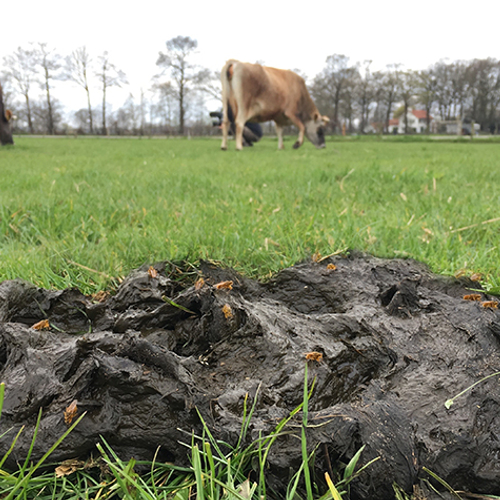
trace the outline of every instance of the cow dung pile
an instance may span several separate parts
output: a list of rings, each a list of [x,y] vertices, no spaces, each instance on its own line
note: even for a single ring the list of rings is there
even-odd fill
[[[500,394],[498,376],[477,385],[446,408],[445,402],[480,379],[500,370],[500,315],[493,297],[473,290],[480,286],[467,278],[457,279],[434,275],[423,265],[411,260],[381,258],[355,253],[316,262],[305,262],[279,272],[267,282],[254,281],[213,263],[201,262],[195,273],[184,273],[170,262],[139,268],[120,284],[115,296],[87,297],[75,289],[45,290],[17,279],[0,283],[0,368],[6,391],[0,433],[13,426],[11,433],[0,440],[0,456],[8,451],[13,434],[26,425],[10,457],[11,466],[27,456],[40,407],[44,408],[32,458],[39,459],[66,430],[65,411],[75,400],[78,414],[87,411],[86,416],[53,454],[52,461],[89,456],[102,436],[122,459],[151,460],[160,445],[157,460],[186,464],[188,452],[178,443],[190,440],[180,430],[202,432],[198,410],[216,438],[235,444],[239,436],[245,395],[258,398],[250,426],[249,440],[270,432],[302,402],[305,365],[316,382],[310,403],[308,442],[311,451],[316,448],[315,473],[321,478],[331,463],[346,462],[364,445],[360,466],[379,456],[351,485],[351,499],[394,499],[393,482],[408,493],[430,476],[421,468],[428,468],[456,489],[500,495]],[[269,456],[268,482],[279,497],[301,460],[299,419],[291,424],[290,432],[277,440]]]

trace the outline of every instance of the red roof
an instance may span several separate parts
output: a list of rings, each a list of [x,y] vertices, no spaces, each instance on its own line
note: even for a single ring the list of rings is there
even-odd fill
[[[389,122],[389,126],[398,126],[399,124],[399,119],[390,119]]]
[[[427,114],[426,110],[412,110],[413,115],[418,119],[425,119],[427,118]],[[432,116],[429,116],[431,120],[432,120]]]

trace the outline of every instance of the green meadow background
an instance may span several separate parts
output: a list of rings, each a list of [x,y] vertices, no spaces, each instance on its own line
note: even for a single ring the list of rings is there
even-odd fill
[[[354,249],[385,257],[410,257],[427,263],[434,272],[446,274],[481,274],[488,287],[500,285],[499,257],[500,215],[500,143],[493,140],[436,140],[416,138],[328,138],[326,150],[317,150],[309,143],[293,151],[294,136],[285,141],[285,151],[278,151],[276,139],[267,138],[241,152],[234,151],[234,140],[226,152],[221,152],[219,138],[173,139],[34,138],[17,136],[15,146],[0,148],[0,280],[22,278],[44,287],[66,288],[73,285],[88,293],[115,286],[116,280],[144,263],[185,260],[196,265],[199,259],[213,259],[261,280],[318,252],[323,255]]]

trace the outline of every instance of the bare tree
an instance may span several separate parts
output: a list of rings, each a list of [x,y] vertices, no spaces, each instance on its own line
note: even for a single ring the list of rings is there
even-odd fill
[[[491,133],[498,134],[500,121],[500,62],[495,60],[495,64],[493,68],[492,77],[493,80],[491,89],[489,103],[490,101],[489,114],[489,128]]]
[[[373,100],[374,108],[372,120],[372,123],[376,133],[383,133],[386,126],[386,115],[384,97],[384,88],[385,72],[377,71],[372,74],[373,82]]]
[[[179,133],[184,134],[187,97],[194,88],[199,87],[202,75],[196,65],[189,62],[189,59],[195,51],[198,45],[197,41],[188,37],[178,36],[166,42],[167,49],[166,53],[160,52],[156,64],[168,71],[175,85],[171,86],[174,92],[179,106]]]
[[[408,113],[416,92],[417,82],[416,73],[410,70],[400,73],[399,84],[400,82],[400,96],[403,101],[404,114],[405,134],[409,134],[408,123]]]
[[[360,117],[359,128],[360,133],[365,133],[365,129],[368,124],[370,108],[371,105],[375,96],[374,79],[370,69],[371,61],[368,60],[363,63],[361,70],[358,74],[358,77],[356,81],[355,98],[359,108]]]
[[[46,124],[48,133],[52,135],[55,134],[55,128],[54,111],[51,99],[51,80],[57,77],[56,73],[60,66],[60,62],[61,56],[48,48],[46,43],[39,43],[36,53],[37,63],[43,70],[43,80],[41,86],[45,90],[47,107],[47,124]]]
[[[199,89],[210,97],[217,100],[221,100],[221,89],[220,72],[207,69],[201,69],[196,75],[197,84]]]
[[[93,119],[88,78],[88,74],[91,69],[91,65],[92,61],[85,46],[82,46],[73,51],[71,55],[66,58],[65,78],[76,83],[85,90],[87,98],[87,103],[89,130],[90,134],[94,134],[93,125]]]
[[[145,96],[144,91],[141,87],[140,92],[140,101],[138,106],[139,118],[139,135],[142,136],[144,135],[144,132],[146,120],[146,108],[148,103],[147,102]]]
[[[50,110],[46,97],[42,97],[41,99],[32,101],[32,111],[34,122],[35,133],[49,133],[49,125],[52,121],[54,134],[62,122],[63,114],[62,104],[55,98],[51,94],[50,99]]]
[[[426,114],[426,127],[427,133],[430,133],[430,122],[431,116],[430,114],[432,106],[436,99],[437,81],[434,68],[430,67],[417,73],[416,89],[419,102],[425,106]]]
[[[128,83],[124,72],[117,69],[115,65],[109,61],[109,56],[107,51],[105,51],[102,56],[99,56],[99,69],[96,73],[101,83],[102,93],[102,133],[103,135],[107,134],[106,114],[107,110],[106,100],[108,88],[114,86],[121,87],[122,84],[126,84]]]
[[[387,71],[383,73],[381,95],[386,110],[385,123],[385,131],[389,132],[389,122],[392,111],[392,107],[399,95],[400,87],[400,75],[399,64],[387,65]]]
[[[401,73],[399,64],[392,64],[387,66],[387,69],[383,83],[383,94],[386,110],[386,122],[385,127],[387,132],[389,129],[389,123],[390,117],[392,110],[392,106],[399,97],[400,87],[400,73]]]
[[[141,114],[140,107],[135,102],[134,95],[130,94],[129,95],[122,107],[117,110],[116,115],[116,121],[115,125],[116,131],[119,135],[126,134],[130,134],[137,135],[139,131]]]
[[[353,133],[353,122],[355,117],[356,97],[356,89],[360,76],[357,67],[353,67],[344,85],[339,106],[339,108],[344,119],[347,123],[347,130],[349,134]]]
[[[156,112],[161,121],[160,125],[166,133],[171,133],[172,121],[173,105],[175,101],[175,95],[176,93],[170,81],[159,84],[155,84],[152,89],[153,93],[158,93],[157,107]]]
[[[453,115],[457,117],[463,117],[467,98],[469,94],[469,84],[467,76],[467,70],[468,64],[463,61],[456,61],[451,64],[451,93],[453,105],[454,106]]]
[[[83,108],[73,113],[74,121],[76,125],[76,132],[79,134],[85,134],[86,130],[88,130],[89,125],[88,120],[89,118],[88,113],[88,109]]]
[[[320,74],[315,77],[311,88],[311,92],[318,105],[323,109],[332,108],[333,120],[332,126],[334,133],[339,125],[339,118],[340,104],[343,94],[347,87],[352,81],[353,76],[357,69],[349,64],[349,58],[344,55],[336,54],[327,57],[326,62],[326,66]]]
[[[467,77],[470,102],[470,108],[469,112],[472,120],[480,124],[481,130],[487,130],[495,121],[495,116],[494,104],[500,90],[500,63],[492,58],[486,59],[476,59],[471,61],[466,71]]]
[[[453,87],[452,83],[453,77],[453,65],[444,61],[440,61],[434,65],[434,71],[436,79],[436,101],[438,105],[440,114],[443,120],[451,120],[453,115]]]
[[[31,106],[30,97],[31,85],[36,79],[36,49],[32,46],[26,50],[20,47],[11,55],[4,57],[3,62],[6,74],[10,79],[12,83],[24,98],[26,109],[26,118],[30,133],[33,134],[34,130]]]

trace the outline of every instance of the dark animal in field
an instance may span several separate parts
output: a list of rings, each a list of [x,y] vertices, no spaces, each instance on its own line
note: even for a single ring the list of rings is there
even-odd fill
[[[1,145],[14,144],[12,136],[11,121],[13,116],[11,111],[4,108],[3,99],[3,92],[0,84],[0,141]]]
[[[246,122],[243,132],[243,146],[253,146],[253,142],[258,142],[262,137],[263,133],[261,125],[258,123],[254,123]],[[235,136],[236,134],[236,130],[233,111],[232,113],[232,109],[228,104],[228,116],[230,124],[230,133]],[[210,116],[219,120],[212,125],[222,128],[223,112],[211,112]]]
[[[293,147],[297,148],[301,146],[305,136],[318,148],[325,148],[324,127],[328,122],[329,118],[320,114],[308,92],[303,78],[291,71],[262,66],[258,64],[244,63],[233,59],[226,62],[221,72],[223,111],[224,116],[222,124],[223,138],[221,148],[226,151],[228,131],[230,126],[229,107],[234,111],[234,118],[236,133],[236,149],[241,150],[243,146],[243,132],[246,122],[260,123],[271,120],[275,121],[278,138],[278,148],[283,150],[283,126],[294,124],[299,130],[299,136]]]

